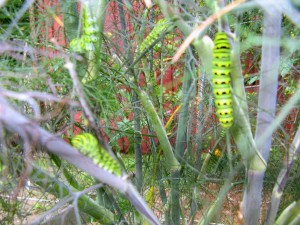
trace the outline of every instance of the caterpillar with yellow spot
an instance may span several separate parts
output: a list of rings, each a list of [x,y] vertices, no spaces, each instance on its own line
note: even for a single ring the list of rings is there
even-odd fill
[[[215,105],[216,109],[216,113],[222,127],[226,129],[231,127],[233,123],[234,119],[233,112],[231,86],[231,79],[230,75],[231,69],[231,57],[230,59],[231,52],[229,40],[224,32],[218,32],[215,37],[214,42],[213,57],[212,78],[214,98]]]
[[[122,170],[120,165],[103,147],[99,144],[97,139],[91,134],[87,133],[84,133],[76,135],[71,142],[74,148],[78,149],[82,154],[91,158],[95,164],[99,165],[99,166],[105,170],[118,176],[122,176]]]

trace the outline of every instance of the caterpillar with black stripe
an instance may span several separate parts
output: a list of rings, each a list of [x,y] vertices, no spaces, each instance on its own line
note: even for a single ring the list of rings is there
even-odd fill
[[[160,19],[156,24],[152,30],[146,38],[144,39],[139,48],[139,51],[140,53],[147,49],[160,35],[168,29],[170,25],[166,19]]]
[[[75,136],[71,141],[73,147],[77,149],[84,155],[91,158],[95,164],[99,165],[100,167],[109,172],[117,176],[121,177],[122,175],[122,169],[119,163],[101,146],[93,135],[88,133],[83,133]]]
[[[230,75],[231,69],[231,57],[230,59],[231,51],[230,44],[228,38],[224,32],[218,32],[215,37],[214,42],[213,57],[212,78],[214,98],[214,101],[216,109],[216,113],[219,120],[221,126],[226,129],[231,127],[233,123],[234,119],[233,112],[231,86],[231,79]]]
[[[96,17],[92,15],[89,3],[85,0],[82,4],[82,34],[80,38],[74,38],[70,43],[70,49],[76,52],[91,52],[95,50],[95,44],[99,39],[97,35],[99,31],[99,29],[96,23]]]

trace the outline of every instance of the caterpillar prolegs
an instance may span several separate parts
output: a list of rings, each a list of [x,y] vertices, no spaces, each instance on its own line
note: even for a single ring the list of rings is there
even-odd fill
[[[224,32],[218,32],[215,37],[214,41],[213,58],[213,66],[212,70],[213,76],[212,76],[214,99],[216,109],[216,113],[222,127],[225,128],[229,128],[232,126],[234,118],[233,115],[232,99],[231,88],[231,82],[230,73],[231,69],[230,48],[230,44],[226,35]]]

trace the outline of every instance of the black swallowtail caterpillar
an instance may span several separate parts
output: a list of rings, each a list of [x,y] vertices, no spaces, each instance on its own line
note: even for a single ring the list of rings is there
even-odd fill
[[[229,128],[232,126],[234,118],[233,115],[232,99],[231,88],[231,80],[230,76],[231,66],[230,52],[231,52],[230,48],[230,44],[226,35],[224,32],[218,32],[215,37],[214,41],[213,58],[213,66],[212,71],[213,75],[212,79],[213,85],[214,99],[216,110],[217,115],[221,125],[224,128]]]
[[[97,140],[92,134],[87,133],[83,133],[74,137],[71,142],[72,142],[73,147],[77,149],[83,154],[86,156],[90,157],[93,161],[93,162],[109,172],[114,174],[118,176],[122,176],[122,171],[121,167],[115,159],[99,144]]]
[[[76,52],[90,52],[95,50],[94,44],[99,40],[97,36],[97,34],[99,30],[96,23],[96,17],[92,16],[89,6],[90,5],[86,2],[82,4],[82,30],[83,32],[80,38],[74,38],[70,43],[70,49]]]
[[[144,40],[141,44],[139,48],[139,52],[141,53],[142,52],[150,46],[161,34],[162,33],[169,27],[169,24],[167,20],[165,19],[160,19],[156,24],[152,30],[149,34]]]

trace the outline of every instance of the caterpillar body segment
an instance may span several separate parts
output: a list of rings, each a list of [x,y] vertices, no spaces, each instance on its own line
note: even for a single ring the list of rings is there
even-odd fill
[[[213,59],[212,78],[214,98],[215,105],[216,109],[216,113],[222,127],[226,129],[231,127],[233,123],[234,119],[233,114],[232,100],[231,85],[230,70],[231,72],[231,62],[230,55],[231,51],[230,48],[230,44],[226,35],[224,32],[218,32],[214,40]]]
[[[76,38],[72,39],[69,45],[69,46],[72,51],[82,53],[83,51],[83,46],[82,39],[80,38]]]
[[[91,134],[87,133],[83,133],[76,136],[71,141],[74,148],[78,149],[82,154],[91,158],[95,164],[99,165],[102,168],[109,172],[114,174],[118,176],[122,176],[122,171],[121,167],[118,163],[103,147],[99,145],[97,139]]]
[[[214,76],[213,80],[213,84],[216,85],[225,85],[223,84],[227,85],[230,84],[231,80],[232,79],[228,76],[222,76],[221,74],[221,77],[215,78]]]
[[[71,41],[70,44],[70,49],[75,52],[81,52],[79,53],[87,52],[91,52],[95,51],[95,44],[99,39],[98,35],[99,29],[96,22],[96,17],[92,15],[90,11],[89,4],[85,2],[82,6],[82,34],[80,38],[76,38]]]
[[[141,53],[142,52],[150,46],[161,34],[162,33],[170,26],[167,20],[165,19],[160,19],[156,24],[152,30],[149,34],[141,44],[139,48],[139,52]]]

